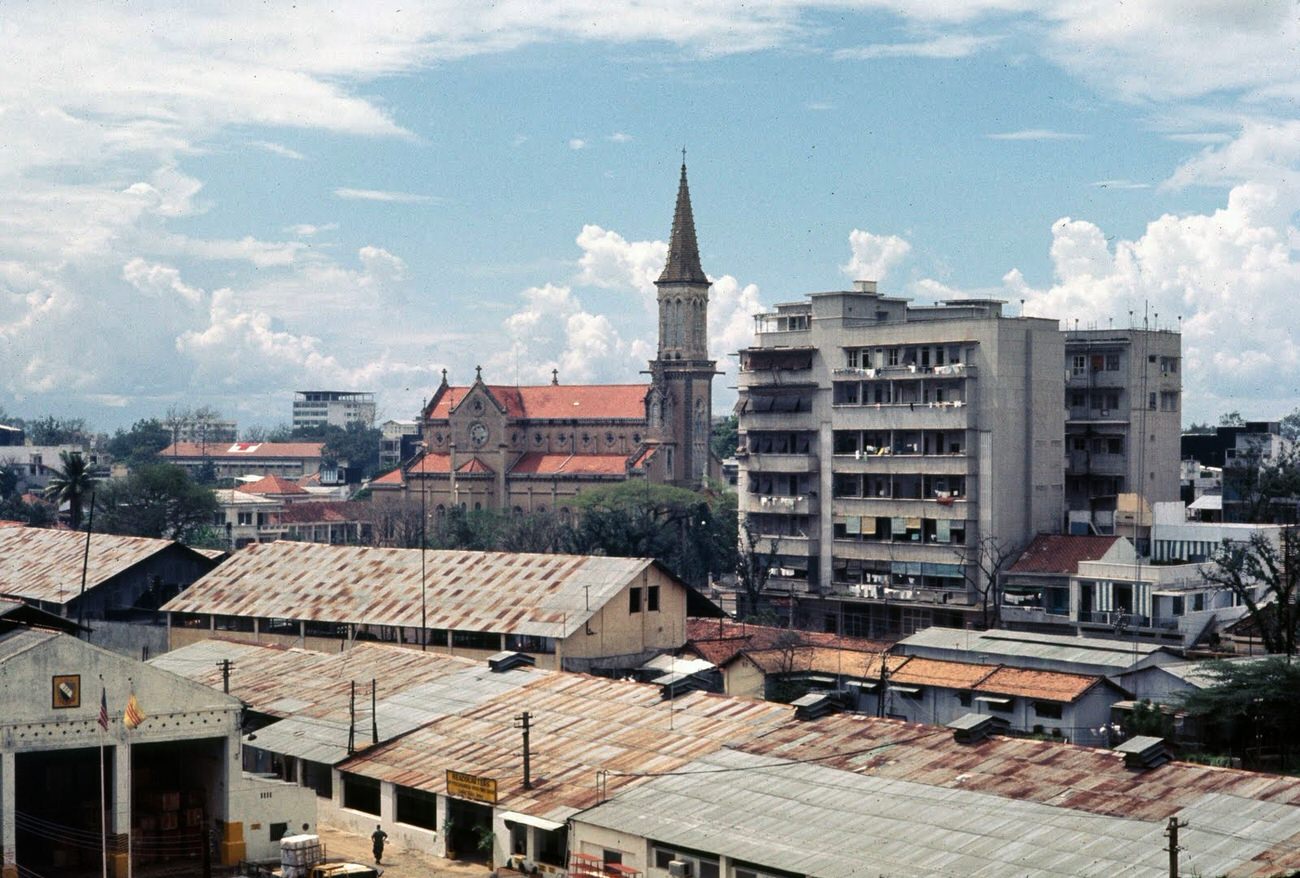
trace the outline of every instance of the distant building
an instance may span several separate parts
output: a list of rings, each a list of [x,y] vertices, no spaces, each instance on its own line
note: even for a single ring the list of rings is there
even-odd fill
[[[220,480],[250,476],[278,476],[286,479],[295,480],[322,472],[322,442],[263,443],[240,442],[227,445],[204,446],[192,443],[172,444],[158,454],[161,461],[183,467],[192,475],[210,465],[216,478]]]
[[[87,449],[81,444],[65,444],[54,446],[40,446],[22,445],[0,446],[0,467],[11,466],[18,477],[17,489],[19,493],[40,493],[46,488],[54,470],[62,468],[61,453],[81,454],[92,469],[97,470],[101,468],[101,458],[97,451]]]
[[[1170,331],[1126,329],[1122,330],[1073,330],[1065,332],[1066,498],[1070,533],[1119,533],[1116,517],[1118,498],[1126,494],[1140,495],[1147,504],[1176,500],[1179,496],[1179,438],[1181,430],[1181,334]]]
[[[390,469],[411,458],[416,452],[420,436],[420,425],[418,420],[391,419],[381,424],[381,439],[379,461],[379,468],[383,470]]]
[[[22,428],[4,425],[0,424],[0,447],[15,446],[20,446],[24,444],[25,440],[25,433]]]
[[[294,429],[319,429],[329,426],[345,428],[354,423],[367,427],[373,426],[376,412],[375,395],[370,392],[337,391],[329,390],[302,390],[295,393],[292,411],[292,425]]]
[[[576,513],[576,498],[583,490],[633,479],[691,487],[720,472],[710,450],[712,386],[716,365],[708,354],[707,314],[710,283],[701,266],[686,173],[682,165],[667,262],[657,281],[659,318],[657,357],[649,362],[648,384],[568,385],[554,371],[550,385],[525,386],[486,383],[479,369],[471,385],[451,385],[445,377],[420,416],[424,449],[403,471],[373,482],[374,489],[417,492],[431,515],[442,516],[451,508],[504,510],[516,514],[550,511],[564,516]]]
[[[181,417],[169,418],[163,421],[163,426],[171,432],[172,443],[185,443],[198,445],[202,447],[235,443],[238,437],[238,427],[236,421],[190,414]]]

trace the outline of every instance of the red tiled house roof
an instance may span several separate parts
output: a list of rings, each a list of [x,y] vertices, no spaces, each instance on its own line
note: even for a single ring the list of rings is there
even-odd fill
[[[1026,548],[1007,572],[1013,573],[1076,574],[1080,562],[1100,560],[1122,538],[1116,536],[1069,535],[1039,535]]]
[[[641,421],[645,420],[645,399],[650,389],[649,385],[549,385],[516,387],[497,385],[482,385],[512,419],[554,420],[571,419],[628,420]],[[428,419],[446,419],[473,388],[465,386],[443,386],[438,390],[425,413]]]

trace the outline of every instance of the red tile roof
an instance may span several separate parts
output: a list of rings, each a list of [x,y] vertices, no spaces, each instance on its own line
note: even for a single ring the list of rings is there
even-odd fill
[[[578,455],[539,453],[525,453],[511,468],[511,474],[531,474],[546,475],[555,474],[578,475],[625,475],[627,471],[627,459],[626,455],[608,454],[582,454]]]
[[[237,490],[245,493],[263,495],[286,495],[290,494],[303,495],[310,493],[294,481],[288,480],[276,475],[268,475],[254,482],[241,486]]]
[[[407,472],[411,474],[445,474],[450,473],[450,453],[426,452],[409,466]]]
[[[323,443],[248,443],[216,444],[210,443],[205,446],[198,443],[181,442],[168,446],[158,456],[164,461],[170,457],[187,458],[202,458],[206,457],[220,460],[283,458],[319,459],[322,455]]]
[[[974,687],[979,691],[1002,695],[1017,696],[1064,702],[1073,702],[1094,686],[1102,681],[1102,677],[1041,670],[1000,667]]]
[[[629,385],[600,385],[484,386],[512,418],[551,419],[610,419],[645,420],[645,398],[649,390],[648,384]],[[465,398],[472,387],[448,387],[441,389],[427,415],[435,419],[446,419],[454,407]]]
[[[904,684],[920,685],[961,689],[975,688],[982,680],[990,675],[994,670],[990,666],[913,657],[891,676],[891,680]]]
[[[397,468],[373,480],[370,484],[373,486],[400,486],[405,484],[402,470]]]
[[[309,524],[365,521],[369,520],[371,508],[369,503],[357,501],[320,501],[318,502],[302,502],[288,504],[280,515],[282,524]]]
[[[465,474],[491,474],[495,472],[491,467],[478,458],[474,457],[457,467],[457,472]]]
[[[1065,535],[1039,535],[1030,544],[1007,572],[1014,573],[1041,573],[1076,574],[1079,562],[1099,560],[1122,538],[1115,536]]]

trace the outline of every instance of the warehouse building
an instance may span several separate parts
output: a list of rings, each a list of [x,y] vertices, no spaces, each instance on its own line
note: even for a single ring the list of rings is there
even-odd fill
[[[444,550],[426,551],[278,542],[249,546],[162,608],[169,614],[171,648],[213,636],[334,651],[353,640],[372,640],[479,658],[507,649],[529,654],[539,666],[578,670],[636,666],[652,656],[683,645],[687,615],[716,614],[718,609],[651,559]]]

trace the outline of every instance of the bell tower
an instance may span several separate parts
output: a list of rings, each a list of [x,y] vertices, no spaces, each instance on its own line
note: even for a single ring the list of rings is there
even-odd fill
[[[652,390],[648,413],[651,429],[670,455],[673,483],[696,487],[710,471],[711,392],[716,363],[708,357],[707,320],[710,283],[701,266],[683,152],[683,160],[666,265],[656,283],[659,324],[658,355],[650,364]]]

